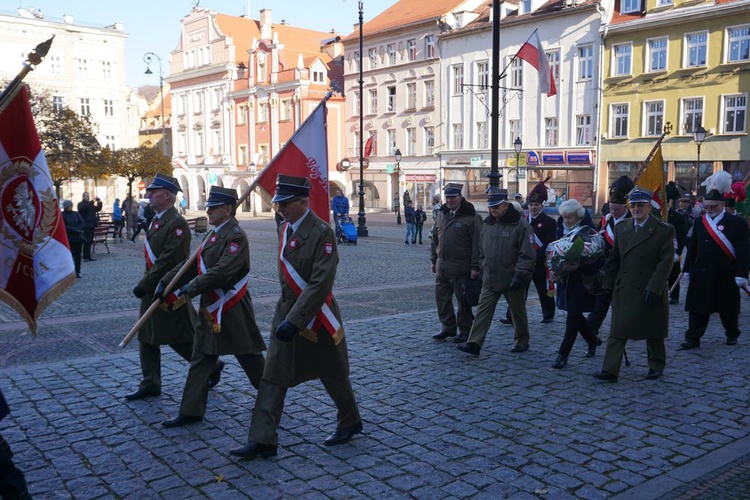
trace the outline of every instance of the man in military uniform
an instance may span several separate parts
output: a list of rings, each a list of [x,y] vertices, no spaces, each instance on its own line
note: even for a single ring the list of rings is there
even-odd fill
[[[277,433],[288,388],[312,379],[319,378],[337,408],[337,428],[323,443],[330,446],[346,443],[363,430],[362,422],[349,377],[348,354],[339,310],[332,293],[338,261],[335,236],[329,225],[317,217],[309,208],[310,183],[304,178],[279,174],[273,203],[278,203],[278,210],[286,221],[279,228],[279,273],[281,293],[272,323],[270,344],[262,380],[255,403],[247,445],[230,451],[232,455],[245,459],[276,456],[278,441]]]
[[[707,191],[704,203],[706,214],[695,220],[687,250],[684,271],[689,277],[689,282],[685,305],[685,310],[689,312],[689,324],[681,350],[698,348],[708,325],[711,314],[718,312],[725,331],[726,345],[736,345],[740,333],[738,319],[740,311],[740,288],[747,288],[749,259],[748,224],[742,218],[726,212],[724,195],[731,183],[731,175],[723,170],[706,179]]]
[[[190,230],[187,223],[174,206],[177,192],[181,190],[178,182],[175,178],[162,174],[157,174],[146,190],[156,215],[147,231],[144,246],[146,269],[142,278],[133,290],[133,294],[141,300],[140,312],[141,316],[151,304],[153,295],[159,282],[166,273],[188,257],[190,249]],[[125,396],[127,400],[136,400],[161,395],[161,382],[160,345],[168,345],[184,359],[190,362],[191,357],[196,317],[195,312],[191,305],[175,308],[162,304],[150,317],[138,332],[140,361],[143,377],[138,390]]]
[[[657,379],[662,375],[666,362],[665,340],[668,336],[669,314],[667,280],[673,263],[675,231],[674,227],[650,214],[653,192],[637,186],[628,195],[632,219],[617,225],[614,244],[607,261],[603,288],[612,294],[612,320],[601,372],[592,375],[598,379],[616,383],[619,376],[624,349],[628,340],[646,340],[649,371],[645,379]]]
[[[628,193],[635,187],[632,181],[628,176],[621,176],[609,186],[609,213],[602,219],[600,231],[604,237],[605,243],[604,253],[605,259],[609,256],[615,244],[616,226],[631,217],[627,204]],[[606,294],[595,295],[594,310],[585,318],[594,334],[598,336],[599,330],[607,315],[610,307],[610,296]],[[593,349],[588,352],[596,351]]]
[[[474,318],[471,308],[466,305],[462,299],[462,289],[464,281],[477,278],[480,272],[479,255],[480,237],[482,222],[473,205],[461,196],[462,184],[449,183],[444,189],[445,202],[438,213],[435,222],[431,246],[432,272],[436,274],[435,291],[438,315],[441,323],[441,331],[432,337],[437,340],[443,340],[449,337],[455,337],[454,342],[459,343],[467,341]],[[453,306],[454,295],[458,301],[458,317]],[[459,333],[456,338],[457,328]]]
[[[503,295],[507,300],[514,323],[514,346],[511,352],[523,352],[529,349],[529,331],[525,299],[527,290],[536,264],[536,253],[532,242],[533,234],[528,224],[521,214],[508,201],[507,189],[493,189],[489,192],[487,204],[490,214],[484,221],[481,230],[480,261],[483,271],[482,288],[475,318],[467,342],[457,344],[457,349],[478,356],[492,321],[499,298]]]
[[[199,248],[196,265],[191,265],[181,279],[177,295],[185,300],[201,294],[200,311],[200,324],[196,331],[191,361],[178,416],[161,423],[166,427],[175,427],[201,421],[205,415],[211,374],[215,371],[220,355],[234,354],[254,388],[259,387],[264,367],[262,352],[267,347],[256,324],[251,298],[247,290],[250,264],[250,256],[247,236],[235,218],[237,198],[236,190],[212,185],[206,205],[209,222],[214,228],[207,236]],[[180,265],[163,277],[156,289],[155,298],[162,299],[165,287],[179,271]]]

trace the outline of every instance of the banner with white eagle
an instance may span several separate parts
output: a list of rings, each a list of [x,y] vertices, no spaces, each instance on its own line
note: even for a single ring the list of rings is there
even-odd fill
[[[47,306],[72,286],[76,281],[73,261],[58,201],[32,115],[26,86],[20,86],[0,110],[0,299],[16,310],[27,322],[32,334],[36,335],[37,319]]]

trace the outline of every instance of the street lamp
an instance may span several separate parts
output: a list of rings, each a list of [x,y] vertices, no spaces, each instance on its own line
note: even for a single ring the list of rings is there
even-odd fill
[[[516,165],[519,179],[525,177],[525,171],[522,171],[520,165],[520,153],[522,149],[522,141],[520,137],[516,137],[516,138],[513,144],[516,155]],[[519,187],[520,189],[520,182]]]
[[[397,148],[394,153],[394,156],[397,163],[397,195],[396,199],[397,217],[397,223],[399,226],[402,222],[401,217],[400,204],[401,200],[400,187],[400,163],[402,156],[400,149]]]
[[[166,142],[167,140],[165,130],[164,104],[163,89],[163,77],[161,60],[159,56],[152,52],[149,52],[144,55],[144,61],[148,65],[145,74],[149,75],[154,73],[150,69],[150,65],[154,58],[158,61],[159,67],[159,80],[160,102],[161,127],[163,151],[164,156],[169,156],[167,152],[167,146]]]
[[[368,237],[368,229],[366,225],[365,206],[364,198],[365,194],[364,185],[364,176],[363,172],[364,168],[363,147],[363,120],[364,112],[363,103],[364,99],[363,88],[363,25],[363,0],[358,0],[359,27],[359,127],[359,192],[359,204],[357,234],[364,237]]]
[[[697,198],[700,183],[699,179],[700,173],[700,157],[701,145],[705,140],[707,136],[707,132],[701,124],[693,133],[693,139],[697,146],[697,154],[696,175],[695,194]]]

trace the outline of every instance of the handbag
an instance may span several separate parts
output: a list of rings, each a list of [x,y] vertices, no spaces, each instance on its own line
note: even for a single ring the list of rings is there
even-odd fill
[[[462,298],[466,307],[474,307],[478,305],[482,286],[482,276],[481,274],[475,279],[469,279],[462,284]]]

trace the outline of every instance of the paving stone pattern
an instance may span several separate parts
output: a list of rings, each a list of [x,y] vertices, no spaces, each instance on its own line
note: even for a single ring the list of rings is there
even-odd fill
[[[0,309],[5,324],[0,334],[0,381],[13,414],[0,424],[0,432],[12,445],[35,498],[393,498],[605,498],[613,496],[640,498],[739,498],[747,496],[748,458],[711,462],[712,456],[750,436],[746,369],[749,351],[744,336],[736,347],[725,346],[718,318],[713,319],[700,350],[677,352],[687,317],[681,306],[672,306],[672,333],[667,342],[668,362],[663,379],[646,382],[645,342],[628,344],[631,367],[624,367],[618,384],[597,383],[589,374],[600,369],[602,350],[593,358],[584,358],[585,344],[578,341],[565,370],[550,369],[565,326],[563,313],[550,325],[542,325],[538,303],[530,298],[531,350],[512,355],[512,329],[498,323],[505,311],[502,303],[479,358],[456,351],[453,342],[435,342],[429,337],[438,331],[426,246],[403,246],[403,229],[384,216],[368,217],[371,235],[355,246],[343,246],[335,294],[342,307],[352,366],[351,376],[366,429],[349,444],[328,449],[321,442],[335,427],[335,409],[318,381],[290,389],[281,423],[279,457],[247,462],[234,461],[227,450],[245,443],[255,392],[232,357],[219,386],[211,392],[206,421],[185,428],[164,429],[159,422],[176,414],[188,365],[172,352],[163,351],[163,395],[146,401],[127,403],[121,397],[138,385],[140,371],[135,343],[120,351],[116,346],[137,316],[137,302],[129,292],[142,269],[138,245],[111,245],[113,252],[83,266],[84,278],[48,311],[37,338],[32,340],[10,310]],[[277,287],[273,224],[270,220],[242,221],[251,239],[253,297],[262,332],[268,333]],[[687,477],[679,473],[700,461],[709,463]],[[741,324],[748,324],[748,302],[744,299]]]

